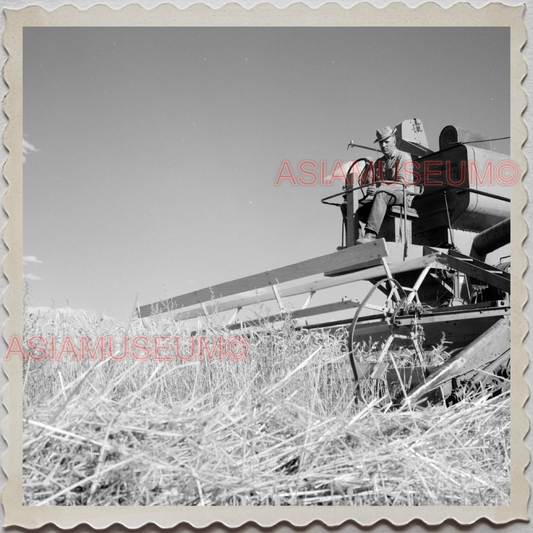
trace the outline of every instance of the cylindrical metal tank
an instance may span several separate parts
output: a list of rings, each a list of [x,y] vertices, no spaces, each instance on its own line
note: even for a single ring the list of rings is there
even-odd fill
[[[424,186],[424,194],[414,199],[412,207],[416,209],[420,217],[413,225],[413,243],[436,245],[439,239],[445,239],[449,225],[454,229],[476,232],[481,232],[501,222],[510,216],[510,188],[498,182],[498,171],[503,167],[499,164],[508,160],[508,156],[473,146],[453,143],[450,147],[415,161],[415,176]]]

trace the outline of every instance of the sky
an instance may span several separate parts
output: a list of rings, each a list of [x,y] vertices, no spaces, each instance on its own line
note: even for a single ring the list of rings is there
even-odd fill
[[[140,306],[226,281],[334,252],[341,239],[341,218],[338,210],[321,204],[319,199],[340,191],[340,185],[291,186],[288,179],[274,185],[285,160],[296,171],[301,160],[324,161],[329,175],[335,163],[377,154],[361,149],[346,150],[349,141],[372,146],[376,129],[416,117],[423,122],[430,148],[437,151],[439,132],[448,124],[487,134],[491,138],[507,136],[510,131],[510,100],[509,31],[504,28],[59,28],[24,28],[23,85],[23,230],[24,272],[32,293],[31,306],[80,308],[124,322],[131,315],[137,298]],[[498,141],[493,148],[508,155],[510,141]]]

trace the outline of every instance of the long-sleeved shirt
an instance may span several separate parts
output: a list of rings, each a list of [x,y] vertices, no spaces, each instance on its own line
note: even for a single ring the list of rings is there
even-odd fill
[[[389,157],[384,156],[376,160],[374,164],[374,179],[377,186],[410,185],[413,183],[412,176],[413,169],[411,156],[407,153],[399,150],[396,147],[394,151]]]

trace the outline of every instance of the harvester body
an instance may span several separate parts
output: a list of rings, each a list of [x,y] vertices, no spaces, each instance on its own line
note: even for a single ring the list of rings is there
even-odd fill
[[[215,312],[231,312],[227,327],[231,330],[243,330],[291,318],[302,328],[332,331],[343,327],[348,333],[347,349],[359,396],[364,379],[400,383],[405,402],[418,401],[436,389],[449,391],[466,376],[468,383],[487,383],[487,376],[494,376],[490,383],[509,384],[508,377],[497,376],[503,368],[508,375],[510,347],[510,264],[491,265],[485,262],[487,255],[510,242],[510,189],[505,184],[507,157],[491,150],[491,141],[485,136],[448,126],[441,132],[439,151],[433,152],[429,149],[421,120],[411,119],[396,126],[397,147],[410,153],[413,160],[412,174],[415,187],[404,187],[415,195],[409,208],[407,202],[390,210],[375,241],[356,246],[361,227],[357,211],[362,193],[371,180],[370,161],[363,157],[351,165],[343,191],[323,199],[323,203],[341,207],[344,238],[337,252],[196,291],[138,308],[139,318],[170,311],[176,319],[193,319]],[[371,282],[371,288],[363,299],[348,298],[313,306],[312,300],[317,292],[341,286],[350,287],[361,281]],[[442,367],[436,368],[424,363],[423,351],[444,341],[452,355]],[[260,319],[240,320],[243,308],[272,300],[280,310]],[[400,368],[396,362],[393,347],[412,345],[419,363],[411,368]],[[358,358],[359,346],[367,342],[379,343],[378,358],[369,362]],[[459,252],[456,241],[461,233],[470,234],[469,253]],[[290,309],[286,300],[297,295],[306,295],[305,303],[297,309]],[[341,311],[348,317],[336,318]]]
[[[486,368],[498,360],[507,370],[510,347],[510,283],[509,264],[495,266],[484,263],[488,254],[510,243],[510,189],[505,183],[508,158],[491,150],[491,142],[487,137],[451,126],[444,128],[441,134],[439,152],[432,152],[415,144],[415,150],[411,150],[412,140],[404,141],[402,133],[411,130],[409,121],[397,126],[397,146],[410,152],[413,159],[412,182],[418,187],[411,204],[391,208],[378,237],[402,245],[404,263],[420,255],[437,253],[435,265],[398,272],[393,278],[398,287],[377,278],[371,281],[384,292],[388,292],[389,310],[377,315],[364,315],[358,310],[349,330],[351,359],[356,381],[383,375],[383,366],[387,367],[405,391],[415,385],[410,401],[431,389],[475,370],[487,372]],[[383,350],[376,363],[368,364],[356,360],[357,345],[367,339],[384,342],[389,350],[393,344],[412,343],[419,352],[425,346],[435,346],[439,337],[446,340],[452,350],[465,349],[450,359],[445,369],[412,369],[411,374],[383,362],[387,359]],[[346,244],[350,248],[361,235],[358,214],[358,201],[372,177],[372,162],[361,167],[359,163],[349,175],[342,207]],[[469,232],[473,237],[468,255],[460,252],[455,241],[461,233]],[[497,331],[500,342],[492,342]],[[406,182],[403,197],[409,194]],[[409,376],[409,387],[403,385]]]

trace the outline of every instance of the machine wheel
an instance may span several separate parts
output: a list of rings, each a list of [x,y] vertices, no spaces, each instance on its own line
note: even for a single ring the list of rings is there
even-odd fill
[[[364,401],[380,397],[389,398],[402,397],[406,395],[412,376],[399,368],[391,351],[398,348],[398,340],[405,346],[406,342],[414,347],[419,362],[418,373],[423,365],[423,358],[419,340],[423,333],[422,328],[416,322],[417,313],[421,308],[416,290],[403,288],[394,278],[386,278],[381,280],[372,287],[357,310],[348,331],[348,346],[351,365],[356,385],[357,399]],[[386,338],[377,352],[369,341],[366,351],[362,345],[359,328],[363,322],[377,320],[385,322],[387,331]],[[400,316],[411,313],[414,318],[411,323],[409,334],[399,331],[397,320]],[[380,306],[368,304],[377,289],[386,293],[385,305]],[[370,310],[374,312],[369,315],[363,315],[363,310]]]

